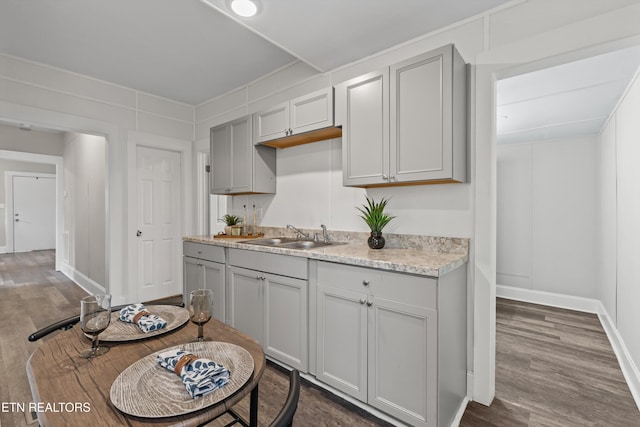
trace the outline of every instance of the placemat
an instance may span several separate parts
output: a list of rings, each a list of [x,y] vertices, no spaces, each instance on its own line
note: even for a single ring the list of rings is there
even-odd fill
[[[189,320],[189,313],[187,309],[182,307],[167,305],[148,305],[146,307],[149,312],[163,318],[167,323],[166,327],[158,330],[145,333],[135,324],[119,320],[119,311],[115,311],[111,313],[111,319],[109,327],[99,335],[99,340],[104,342],[129,341],[143,339],[163,334],[171,331],[181,326]]]
[[[136,362],[122,372],[113,383],[110,392],[110,398],[115,407],[126,414],[147,418],[160,418],[181,415],[197,411],[208,407],[220,402],[240,389],[250,378],[254,369],[254,360],[248,351],[234,344],[214,341],[189,343],[168,348],[145,357]],[[207,358],[225,366],[230,372],[229,382],[224,386],[205,396],[198,398],[191,398],[180,377],[174,373],[160,366],[156,360],[157,354],[170,349],[180,348],[203,358]]]

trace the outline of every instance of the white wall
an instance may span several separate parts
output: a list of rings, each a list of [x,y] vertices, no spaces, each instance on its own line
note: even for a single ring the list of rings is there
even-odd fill
[[[637,306],[640,299],[640,243],[640,186],[640,146],[637,142],[640,138],[640,79],[637,74],[635,81],[626,94],[600,138],[601,151],[606,151],[609,155],[601,160],[601,172],[600,184],[603,188],[600,201],[602,208],[600,218],[600,227],[603,245],[613,248],[615,239],[615,252],[600,259],[600,270],[604,279],[603,294],[603,304],[616,327],[635,366],[636,380],[640,385],[640,337],[637,332],[640,321],[640,311]],[[615,170],[615,184],[611,171]],[[615,163],[611,156],[615,153]]]
[[[497,245],[497,284],[538,291],[595,299],[598,295],[597,287],[596,178],[596,135],[578,138],[532,142],[524,144],[498,146],[497,153],[498,176],[497,183],[498,240]]]
[[[105,137],[69,132],[65,134],[64,167],[64,207],[63,254],[66,273],[81,281],[83,285],[105,289],[106,285],[106,216],[106,144]]]
[[[131,302],[132,286],[136,285],[128,280],[129,256],[136,247],[130,244],[128,222],[130,181],[132,182],[128,168],[128,148],[131,131],[141,134],[175,139],[192,143],[194,133],[194,110],[193,106],[158,97],[117,85],[7,55],[0,55],[0,120],[26,123],[45,128],[106,136],[107,143],[108,235],[107,269],[107,289],[113,296],[113,305]],[[192,229],[186,226],[187,234],[192,234]]]
[[[601,133],[598,142],[598,225],[597,229],[598,235],[598,297],[611,318],[615,323],[617,316],[617,293],[616,289],[617,275],[617,198],[616,135],[616,117],[614,111],[611,118]]]

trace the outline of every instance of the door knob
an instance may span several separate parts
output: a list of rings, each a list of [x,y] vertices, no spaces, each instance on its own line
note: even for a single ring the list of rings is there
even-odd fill
[[[142,233],[139,229],[136,233],[136,236],[139,237],[143,234]]]

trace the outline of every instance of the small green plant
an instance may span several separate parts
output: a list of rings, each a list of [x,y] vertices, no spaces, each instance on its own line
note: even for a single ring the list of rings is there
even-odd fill
[[[370,228],[371,232],[378,233],[382,232],[382,229],[396,216],[392,216],[384,212],[384,211],[389,200],[383,197],[378,203],[372,198],[365,196],[367,203],[362,205],[362,207],[356,207],[362,214],[360,216]]]
[[[242,219],[236,215],[226,214],[221,219],[227,226],[231,226],[239,224],[242,222]]]

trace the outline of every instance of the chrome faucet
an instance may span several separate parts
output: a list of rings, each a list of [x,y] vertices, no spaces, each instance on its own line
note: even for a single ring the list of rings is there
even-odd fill
[[[327,232],[327,228],[326,225],[322,224],[321,225],[322,230],[323,238],[324,243],[327,243],[329,241],[329,237]]]
[[[309,239],[310,238],[308,233],[305,233],[300,230],[292,225],[288,224],[286,226],[287,229],[292,229],[292,230],[303,238],[305,239]]]

